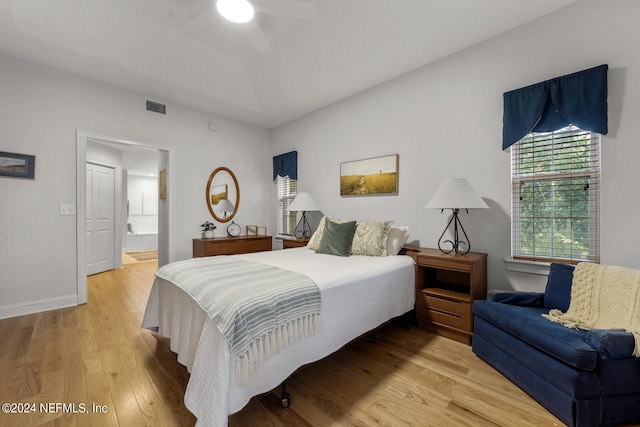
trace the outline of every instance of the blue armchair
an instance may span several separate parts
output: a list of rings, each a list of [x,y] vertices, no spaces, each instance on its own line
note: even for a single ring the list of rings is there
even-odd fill
[[[516,384],[562,421],[571,427],[610,426],[640,423],[640,359],[633,356],[634,339],[632,334],[617,330],[581,330],[571,329],[543,318],[542,314],[554,308],[566,311],[569,307],[573,266],[554,263],[551,267],[545,293],[530,293],[522,292],[490,294],[486,301],[473,301],[474,331],[471,348],[480,357]]]

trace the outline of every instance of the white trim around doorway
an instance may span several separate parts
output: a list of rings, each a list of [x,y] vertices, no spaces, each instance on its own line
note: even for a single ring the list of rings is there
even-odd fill
[[[127,140],[102,134],[95,132],[78,129],[76,133],[77,156],[76,175],[76,251],[77,277],[77,304],[83,304],[87,302],[86,257],[86,238],[85,234],[86,220],[86,180],[85,173],[87,158],[87,142],[92,139],[119,144],[132,145],[147,148],[157,149],[168,153],[167,180],[166,214],[168,218],[164,221],[166,230],[159,230],[159,234],[166,233],[166,239],[159,239],[159,250],[163,259],[171,261],[175,258],[170,244],[172,240],[172,232],[171,219],[174,218],[171,191],[175,187],[174,174],[170,173],[170,168],[175,162],[175,153],[174,149],[160,146]],[[160,241],[167,242],[160,246]]]

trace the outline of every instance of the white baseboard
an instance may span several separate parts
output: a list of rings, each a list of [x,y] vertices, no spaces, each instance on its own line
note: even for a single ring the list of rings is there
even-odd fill
[[[12,305],[0,306],[0,319],[4,319],[19,316],[68,307],[77,305],[77,295],[76,294],[27,302]]]

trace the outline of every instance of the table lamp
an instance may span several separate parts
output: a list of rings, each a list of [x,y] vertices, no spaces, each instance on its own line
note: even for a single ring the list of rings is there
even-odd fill
[[[310,226],[306,218],[306,212],[320,210],[312,196],[308,193],[304,192],[300,192],[295,196],[288,209],[290,211],[302,211],[302,216],[295,229],[295,236],[298,238],[309,238],[311,234]]]
[[[444,180],[425,206],[425,209],[441,209],[441,213],[446,209],[451,209],[453,214],[438,241],[438,248],[444,253],[467,254],[470,250],[470,241],[459,219],[459,213],[460,209],[465,209],[468,214],[468,209],[488,209],[489,207],[465,179],[460,178]],[[448,239],[443,241],[444,235],[453,222],[454,228],[454,234],[453,241]],[[444,244],[452,244],[451,249],[447,250],[443,249]],[[465,240],[460,239],[458,228],[462,231]],[[461,246],[466,246],[466,250],[462,249]]]

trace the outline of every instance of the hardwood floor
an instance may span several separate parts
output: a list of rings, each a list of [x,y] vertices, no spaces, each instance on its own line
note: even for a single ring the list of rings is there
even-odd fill
[[[184,406],[183,397],[189,374],[169,349],[166,341],[139,327],[157,264],[153,261],[128,264],[121,269],[88,277],[88,305],[0,320],[0,403],[15,403],[14,409],[36,409],[31,413],[0,413],[0,426],[190,426],[195,425],[195,419]],[[253,398],[246,408],[229,418],[230,427],[262,426],[557,426],[562,424],[522,391],[475,356],[468,346],[413,328],[406,330],[392,323],[354,342],[327,358],[298,370],[286,383],[293,404],[287,410],[280,405],[279,390]]]

